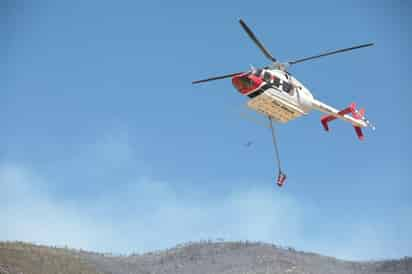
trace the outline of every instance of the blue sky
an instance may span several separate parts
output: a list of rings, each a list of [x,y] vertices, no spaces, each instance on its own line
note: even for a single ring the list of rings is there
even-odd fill
[[[372,259],[412,255],[412,206],[410,124],[411,77],[410,26],[411,5],[400,1],[313,1],[305,3],[292,1],[173,1],[69,1],[3,1],[1,5],[1,32],[0,95],[0,196],[0,240],[21,240],[120,253],[141,252],[169,247],[182,242],[216,238],[266,241],[348,259]],[[340,109],[353,102],[366,109],[367,117],[378,126],[376,132],[366,131],[365,141],[359,143],[351,126],[343,122],[333,122],[331,133],[325,133],[320,124],[320,114],[315,112],[308,116],[277,127],[283,164],[289,179],[283,189],[274,188],[275,168],[269,130],[241,117],[246,100],[233,89],[229,79],[192,87],[192,80],[266,65],[267,61],[238,25],[238,18],[243,18],[278,59],[287,60],[316,54],[322,51],[375,41],[374,47],[296,65],[290,71],[313,92],[315,97]],[[253,147],[246,148],[243,143],[254,141]]]

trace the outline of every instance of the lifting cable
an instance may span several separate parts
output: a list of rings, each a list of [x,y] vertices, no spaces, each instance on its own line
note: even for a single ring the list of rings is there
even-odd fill
[[[275,151],[275,156],[278,166],[278,170],[277,185],[281,187],[284,183],[286,179],[286,174],[283,173],[281,169],[281,163],[280,158],[279,151],[275,134],[275,130],[274,130],[272,117],[268,116],[270,124],[270,127],[272,135],[272,139]]]

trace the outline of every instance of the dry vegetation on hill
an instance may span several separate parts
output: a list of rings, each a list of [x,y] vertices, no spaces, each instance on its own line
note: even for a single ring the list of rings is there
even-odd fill
[[[412,274],[412,258],[406,257],[400,260],[393,260],[366,262],[354,262],[339,260],[332,257],[322,256],[317,254],[297,251],[291,248],[283,248],[268,244],[244,242],[201,242],[182,245],[162,251],[152,252],[140,255],[118,256],[88,252],[64,248],[58,248],[39,246],[17,242],[0,243],[0,274],[23,273],[40,273],[44,274],[55,273],[65,274],[70,273],[108,273],[119,274],[180,273],[184,274],[209,273],[246,273],[255,274],[259,273],[320,274],[348,273],[353,274]]]
[[[97,274],[96,268],[88,262],[86,258],[83,257],[81,253],[62,248],[53,248],[28,244],[19,242],[2,242],[0,245],[0,274],[24,273],[41,274],[64,274],[68,273],[85,274]]]

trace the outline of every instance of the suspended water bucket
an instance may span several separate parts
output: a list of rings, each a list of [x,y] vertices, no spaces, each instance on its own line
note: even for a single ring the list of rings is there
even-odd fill
[[[277,180],[277,185],[280,187],[282,187],[284,184],[286,180],[286,174],[285,174],[281,171],[279,169],[279,172]]]

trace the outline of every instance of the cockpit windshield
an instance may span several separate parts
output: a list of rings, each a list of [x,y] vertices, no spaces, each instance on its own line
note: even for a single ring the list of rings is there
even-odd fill
[[[252,88],[253,84],[253,82],[246,76],[247,77],[243,77],[239,78],[240,83],[243,89],[248,89]]]

